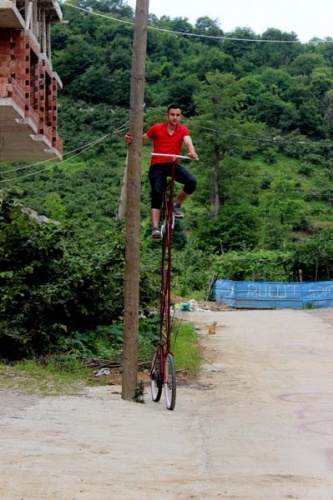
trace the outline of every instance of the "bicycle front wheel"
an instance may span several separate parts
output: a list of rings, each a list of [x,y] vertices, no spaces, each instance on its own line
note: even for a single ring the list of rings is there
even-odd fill
[[[151,370],[151,389],[152,399],[154,402],[158,402],[160,400],[162,391],[162,382],[161,359],[161,353],[159,348],[154,353],[152,361]]]
[[[164,376],[165,376],[164,383],[164,388],[165,400],[167,409],[172,410],[175,408],[176,398],[176,372],[173,355],[170,353],[168,353],[165,359],[165,363]]]

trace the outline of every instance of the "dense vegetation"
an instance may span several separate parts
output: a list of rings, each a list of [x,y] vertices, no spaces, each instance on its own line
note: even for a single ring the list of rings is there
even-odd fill
[[[247,28],[237,28],[233,33],[224,33],[216,22],[206,17],[199,18],[194,26],[183,18],[158,17],[151,13],[147,50],[145,127],[162,119],[168,102],[175,101],[181,104],[201,161],[189,165],[198,179],[198,190],[185,206],[186,219],[175,227],[173,285],[174,292],[185,297],[205,298],[209,284],[216,276],[240,279],[298,281],[301,271],[304,280],[331,279],[333,272],[333,232],[332,215],[333,47],[332,40],[314,40],[306,44],[299,43],[296,34],[270,29],[260,35]],[[124,228],[116,219],[126,152],[123,135],[127,129],[130,87],[134,12],[123,0],[71,0],[61,6],[68,23],[55,26],[52,35],[53,65],[65,85],[59,100],[59,128],[65,147],[64,161],[56,165],[0,165],[2,194],[0,217],[0,337],[3,357],[86,351],[86,356],[106,356],[110,341],[119,342],[123,310]],[[154,319],[148,315],[158,300],[159,245],[150,241],[148,166],[150,147],[143,150],[142,209],[141,309],[145,319],[141,330],[154,336]],[[29,207],[61,223],[39,224],[21,211],[22,206]]]

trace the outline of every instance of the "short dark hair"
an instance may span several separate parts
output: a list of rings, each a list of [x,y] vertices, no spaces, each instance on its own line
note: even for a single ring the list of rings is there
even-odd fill
[[[175,103],[171,103],[171,105],[170,103],[167,109],[167,113],[170,113],[168,112],[172,109],[180,109],[182,112],[182,108],[179,104]]]

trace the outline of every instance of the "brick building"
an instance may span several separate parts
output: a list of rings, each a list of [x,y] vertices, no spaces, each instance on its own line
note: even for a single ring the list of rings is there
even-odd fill
[[[0,0],[0,162],[7,161],[33,161],[62,158],[62,142],[57,131],[57,94],[62,85],[57,73],[52,70],[51,55],[50,32],[51,24],[62,20],[62,13],[56,0]]]

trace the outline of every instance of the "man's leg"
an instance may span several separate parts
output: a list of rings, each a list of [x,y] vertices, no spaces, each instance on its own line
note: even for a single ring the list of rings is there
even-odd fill
[[[159,228],[160,216],[160,211],[162,203],[164,190],[166,183],[166,172],[163,165],[155,165],[152,167],[150,167],[149,176],[151,187],[151,211],[152,233],[152,238],[157,240],[161,238],[161,232]]]
[[[152,231],[152,238],[153,240],[157,240],[161,239],[162,236],[161,231],[159,228],[160,212],[160,210],[158,209],[153,209],[152,207],[151,211]]]
[[[182,204],[187,200],[196,189],[197,181],[195,176],[190,172],[186,169],[180,165],[177,165],[175,173],[175,180],[183,185],[183,190],[181,191],[176,199],[174,206],[174,213],[176,218],[183,218],[184,215],[180,208]]]
[[[179,194],[177,198],[175,203],[180,205],[186,201],[190,196],[191,195],[186,193],[182,190]]]
[[[151,211],[151,215],[152,227],[154,228],[159,227],[160,213],[160,211],[161,210],[152,208]]]

